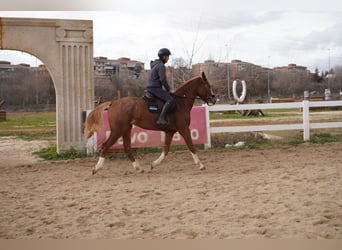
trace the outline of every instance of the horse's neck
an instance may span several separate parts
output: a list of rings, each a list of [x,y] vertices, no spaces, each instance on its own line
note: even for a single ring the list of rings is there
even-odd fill
[[[196,86],[195,80],[197,79],[193,79],[186,83],[175,91],[175,95],[180,97],[182,98],[181,101],[187,106],[189,110],[191,109],[194,103],[194,101],[197,95],[196,93],[196,89],[195,84]]]
[[[195,78],[190,80],[184,84],[175,91],[175,94],[185,96],[183,95],[190,97],[195,97],[197,96],[196,91],[196,82],[198,79],[199,78]]]

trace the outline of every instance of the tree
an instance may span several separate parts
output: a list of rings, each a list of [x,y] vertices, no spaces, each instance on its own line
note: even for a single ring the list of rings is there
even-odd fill
[[[174,58],[172,61],[172,67],[167,69],[171,74],[169,77],[171,84],[170,83],[172,89],[174,89],[181,84],[190,79],[191,75],[191,68],[190,70],[187,66],[187,63],[185,59],[181,57],[177,58]]]
[[[277,96],[284,97],[289,97],[302,96],[304,91],[309,89],[309,87],[312,81],[312,77],[309,73],[308,75],[306,72],[284,71],[286,72],[276,72],[274,81],[272,82],[272,86],[273,94],[274,92]]]
[[[319,83],[323,81],[323,75],[319,73],[319,71],[317,67],[315,68],[315,72],[313,73],[312,80],[315,82]]]

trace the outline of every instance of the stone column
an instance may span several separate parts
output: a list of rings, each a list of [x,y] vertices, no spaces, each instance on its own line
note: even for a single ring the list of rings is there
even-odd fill
[[[85,141],[82,134],[83,126],[81,116],[82,111],[93,108],[94,98],[93,75],[93,65],[92,29],[88,27],[77,27],[64,22],[61,26],[56,28],[56,40],[59,45],[59,61],[61,72],[58,80],[62,83],[57,94],[57,107],[58,113],[57,122],[60,127],[57,133],[57,140],[62,142],[60,145],[60,150],[64,150],[73,147],[79,149],[85,149]]]
[[[82,111],[94,108],[93,51],[93,28],[92,21],[86,20],[41,19],[21,18],[0,18],[0,49],[6,49],[23,51],[31,54],[39,58],[46,66],[54,83],[56,93],[57,139],[57,148],[58,152],[67,150],[72,147],[79,150],[83,150],[86,146],[86,142],[82,134],[82,121],[81,117]]]

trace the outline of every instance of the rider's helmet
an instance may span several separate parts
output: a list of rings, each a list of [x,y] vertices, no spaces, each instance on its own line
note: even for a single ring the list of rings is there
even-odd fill
[[[171,53],[169,49],[165,48],[161,48],[158,52],[158,56],[161,60],[163,56],[166,55],[171,55]]]

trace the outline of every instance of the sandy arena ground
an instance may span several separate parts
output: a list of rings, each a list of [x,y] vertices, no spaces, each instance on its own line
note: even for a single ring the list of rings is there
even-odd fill
[[[0,139],[0,238],[56,238],[63,239],[67,238],[154,239],[219,239],[232,238],[239,239],[252,238],[256,239],[273,238],[311,239],[326,238],[342,239],[342,143],[333,143],[321,145],[305,144],[271,149],[253,150],[232,150],[200,151],[199,156],[208,169],[200,172],[193,163],[189,152],[172,152],[163,163],[151,172],[138,173],[134,171],[129,161],[125,159],[107,160],[105,168],[93,177],[90,172],[98,159],[94,158],[54,162],[39,161],[31,156],[31,152],[43,147],[45,142],[27,142],[11,139]],[[147,170],[151,161],[157,158],[158,154],[139,156],[141,162]],[[15,146],[15,151],[9,149]]]

